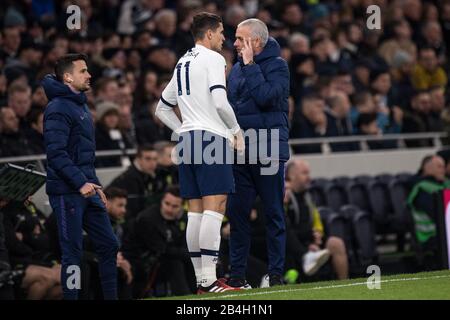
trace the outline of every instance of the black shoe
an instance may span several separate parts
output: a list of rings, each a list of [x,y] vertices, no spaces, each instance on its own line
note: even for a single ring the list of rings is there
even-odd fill
[[[226,282],[229,286],[242,289],[247,290],[252,288],[245,279],[235,278],[231,278]]]
[[[285,284],[281,275],[275,274],[269,276],[269,286],[271,287],[276,286],[283,285]]]

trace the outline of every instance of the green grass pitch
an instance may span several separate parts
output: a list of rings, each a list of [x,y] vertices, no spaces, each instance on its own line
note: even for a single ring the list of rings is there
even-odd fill
[[[318,282],[283,286],[261,289],[256,289],[232,292],[227,292],[220,294],[211,294],[164,298],[174,300],[242,300],[348,300],[400,300],[404,299],[421,300],[433,299],[444,300],[450,300],[450,270],[427,272],[412,274],[402,274],[390,276],[385,276],[381,275],[380,282],[380,289],[369,289],[367,285],[368,278],[363,278],[339,281]]]

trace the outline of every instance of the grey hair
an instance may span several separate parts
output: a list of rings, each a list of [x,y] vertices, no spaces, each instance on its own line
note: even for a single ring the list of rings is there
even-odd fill
[[[255,18],[251,18],[243,21],[239,23],[238,27],[245,26],[249,26],[251,31],[252,37],[259,38],[260,38],[262,43],[263,48],[266,44],[268,40],[269,34],[268,29],[265,23],[260,20]]]

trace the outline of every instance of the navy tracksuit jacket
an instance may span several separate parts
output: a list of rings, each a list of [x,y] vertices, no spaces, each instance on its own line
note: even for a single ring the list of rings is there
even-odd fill
[[[44,137],[47,159],[47,178],[46,189],[53,211],[57,218],[59,239],[62,252],[62,262],[61,281],[65,299],[78,299],[77,272],[77,267],[80,267],[82,255],[82,229],[86,230],[96,249],[99,261],[99,270],[102,283],[103,294],[105,299],[117,299],[117,277],[116,258],[118,250],[118,241],[112,230],[111,224],[106,209],[98,195],[86,198],[81,195],[79,190],[85,183],[90,182],[100,185],[95,172],[95,131],[93,121],[86,104],[86,97],[84,93],[75,93],[66,85],[59,81],[52,75],[47,75],[42,82],[44,89],[49,101],[44,114]]]
[[[244,66],[241,58],[233,67],[228,78],[228,94],[229,100],[234,110],[239,124],[243,130],[254,129],[267,129],[268,154],[271,159],[278,160],[279,166],[275,174],[269,175],[261,174],[262,164],[233,164],[233,170],[236,188],[236,192],[229,196],[227,204],[227,215],[231,223],[230,246],[231,277],[236,278],[245,278],[247,259],[249,254],[251,233],[249,217],[256,195],[259,195],[263,203],[266,220],[267,243],[269,264],[268,269],[269,274],[282,275],[284,270],[285,252],[285,218],[283,205],[284,185],[284,164],[289,158],[288,139],[289,135],[288,118],[289,74],[288,64],[280,57],[280,47],[274,38],[270,37],[263,51],[254,57],[255,64]],[[279,138],[272,141],[270,131],[274,129],[279,129]],[[253,148],[246,142],[246,159],[255,158],[248,152]],[[279,150],[278,154],[270,147],[272,143],[277,144]],[[258,134],[257,141],[264,138]]]

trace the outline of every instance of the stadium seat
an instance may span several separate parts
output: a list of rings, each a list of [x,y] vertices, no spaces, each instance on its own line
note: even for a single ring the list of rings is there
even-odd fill
[[[374,180],[372,179],[374,178],[369,175],[358,175],[352,178],[353,181],[359,183],[366,185],[368,185],[370,181]]]
[[[371,182],[368,188],[368,192],[370,204],[372,211],[373,219],[376,225],[377,233],[384,233],[390,229],[391,223],[391,219],[393,215],[393,209],[391,203],[391,199],[389,195],[389,191],[387,185],[379,180],[376,180]]]
[[[357,181],[353,180],[347,187],[348,192],[349,204],[355,205],[357,207],[369,213],[372,213],[369,197],[367,189],[367,186],[364,182],[364,180]],[[371,178],[365,181],[368,182],[373,180]]]
[[[332,182],[345,187],[349,184],[352,179],[348,176],[337,176],[331,180]]]
[[[324,178],[318,178],[320,179],[316,179],[312,180],[309,190],[310,193],[316,206],[327,206],[326,189],[329,183],[329,180]]]
[[[374,262],[377,256],[374,227],[370,215],[365,211],[353,205],[346,205],[341,208],[340,212],[343,216],[347,217],[351,227],[350,239],[350,247],[347,248],[350,258],[351,269],[357,273],[364,273],[366,267]],[[347,245],[348,238],[345,244]]]
[[[376,181],[379,181],[388,185],[390,182],[394,177],[394,175],[388,173],[385,173],[377,175],[374,177]]]
[[[335,236],[344,239],[347,234],[348,234],[348,230],[346,230],[346,221],[345,217],[338,212],[333,211],[331,208],[325,207],[318,207],[319,212],[325,228],[325,233],[329,236]]]
[[[335,211],[339,211],[340,208],[344,205],[349,203],[347,194],[346,189],[344,186],[331,182],[330,183],[326,188],[326,195],[327,203],[328,207],[329,207]]]

